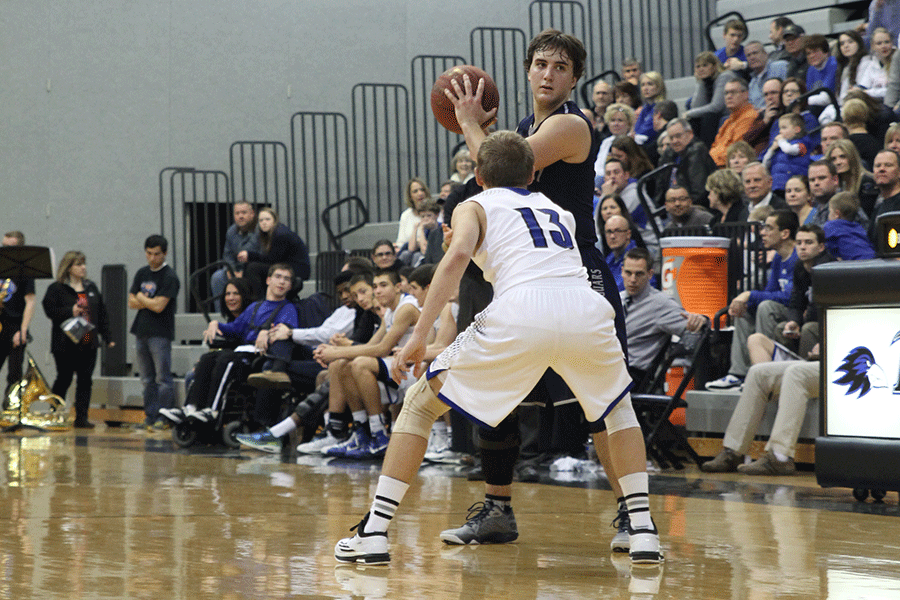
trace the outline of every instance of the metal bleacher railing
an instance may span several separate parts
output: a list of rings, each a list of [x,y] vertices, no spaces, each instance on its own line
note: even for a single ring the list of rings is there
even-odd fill
[[[231,221],[230,202],[243,199],[275,207],[281,220],[304,238],[313,254],[335,248],[341,233],[360,225],[361,204],[372,221],[396,221],[403,209],[403,186],[410,177],[419,176],[435,186],[448,177],[451,156],[463,138],[442,128],[430,114],[430,92],[434,81],[446,68],[467,62],[484,68],[497,82],[502,97],[497,126],[510,129],[530,111],[530,94],[523,65],[528,38],[551,26],[584,39],[588,54],[585,84],[592,85],[599,77],[611,77],[626,57],[642,58],[668,78],[689,75],[695,54],[706,47],[700,32],[714,13],[715,0],[535,0],[528,5],[528,30],[508,27],[477,27],[469,33],[469,55],[418,55],[411,59],[408,82],[355,84],[351,90],[351,117],[339,112],[297,112],[290,117],[290,142],[266,141],[236,141],[230,147],[230,172],[170,166],[160,172],[160,224],[170,241],[170,262],[183,280],[196,269],[219,258],[225,232]],[[331,234],[320,223],[320,216],[335,202],[339,208],[328,211]]]

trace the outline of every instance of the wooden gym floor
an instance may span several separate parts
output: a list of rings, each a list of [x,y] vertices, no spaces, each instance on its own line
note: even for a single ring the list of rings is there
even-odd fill
[[[900,597],[900,510],[893,492],[880,504],[854,502],[848,489],[821,490],[809,471],[793,478],[757,478],[702,474],[696,469],[651,474],[651,504],[667,556],[663,568],[630,569],[628,561],[607,552],[615,506],[604,478],[555,482],[545,470],[541,483],[515,484],[515,510],[521,537],[514,545],[451,548],[438,541],[439,530],[463,523],[468,506],[482,497],[482,483],[468,482],[454,466],[424,466],[392,525],[390,567],[337,566],[332,549],[368,508],[379,471],[377,463],[328,462],[319,457],[290,458],[206,447],[175,449],[168,432],[150,433],[99,426],[96,430],[47,434],[24,432],[0,435],[2,493],[0,547],[0,599],[32,598],[265,599],[275,598],[550,599],[744,599],[799,598],[841,600]]]

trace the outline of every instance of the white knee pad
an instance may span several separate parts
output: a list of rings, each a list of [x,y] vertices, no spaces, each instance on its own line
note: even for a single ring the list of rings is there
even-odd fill
[[[640,426],[632,406],[630,392],[622,398],[604,419],[607,433],[611,434],[619,431]]]
[[[438,418],[448,411],[449,407],[438,399],[431,388],[424,374],[407,390],[402,407],[392,431],[416,435],[428,440],[432,425]]]

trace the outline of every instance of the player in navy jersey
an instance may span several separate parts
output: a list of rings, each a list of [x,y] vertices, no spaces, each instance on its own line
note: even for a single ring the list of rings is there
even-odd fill
[[[535,177],[528,189],[542,193],[575,217],[575,239],[593,289],[604,295],[614,308],[616,332],[622,346],[626,349],[624,315],[614,278],[600,252],[594,245],[597,240],[593,219],[593,167],[599,147],[597,133],[582,112],[569,98],[584,70],[586,51],[579,39],[549,28],[537,35],[529,44],[525,65],[532,93],[534,113],[519,124],[517,131],[527,139],[535,155]],[[482,462],[486,483],[485,514],[494,504],[511,509],[511,485],[515,463],[519,452],[518,422],[514,414],[495,429],[480,431]],[[462,87],[454,79],[452,83],[455,93],[445,92],[455,106],[457,118],[471,154],[475,157],[487,133],[480,125],[493,119],[497,110],[485,112],[481,104],[483,81],[473,81],[465,74]],[[506,523],[488,523],[481,512],[460,528],[442,532],[441,537],[446,543],[501,543],[516,540],[518,532],[510,509]],[[609,460],[605,436],[601,435],[598,451],[618,500],[617,533],[610,546],[615,551],[628,552],[628,514],[622,493]],[[531,395],[538,399],[559,401],[573,397],[555,373],[549,372]]]

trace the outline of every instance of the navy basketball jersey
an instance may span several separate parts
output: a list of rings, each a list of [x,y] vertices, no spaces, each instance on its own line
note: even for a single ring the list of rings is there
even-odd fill
[[[586,160],[581,163],[568,163],[560,160],[543,168],[535,174],[535,179],[528,189],[534,192],[541,192],[562,208],[575,216],[576,225],[575,238],[579,246],[593,245],[597,240],[596,231],[593,219],[594,167],[600,144],[599,135],[575,103],[567,100],[553,114],[574,114],[583,119],[591,134],[591,148]],[[517,133],[526,138],[536,132],[540,126],[532,130],[534,119],[533,113],[518,124]]]

